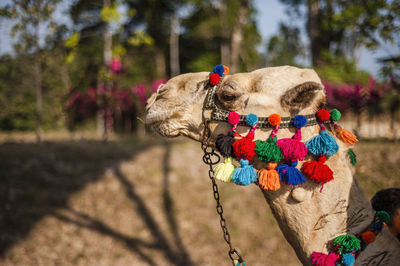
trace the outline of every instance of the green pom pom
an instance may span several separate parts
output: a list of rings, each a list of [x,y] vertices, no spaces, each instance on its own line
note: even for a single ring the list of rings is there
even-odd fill
[[[330,116],[333,121],[336,121],[340,120],[341,116],[341,114],[339,110],[335,109],[334,109],[330,111]]]
[[[348,152],[349,157],[350,161],[351,164],[354,165],[357,163],[357,157],[353,150],[354,149],[349,149]]]
[[[278,145],[276,145],[277,138],[275,136],[274,138],[270,138],[269,137],[267,141],[255,140],[256,146],[255,151],[258,156],[258,158],[262,161],[266,163],[271,162],[278,162],[282,160],[283,159],[283,155]]]
[[[378,211],[376,214],[379,218],[381,222],[389,223],[388,222],[390,221],[390,215],[385,211]]]
[[[342,254],[360,250],[360,241],[356,236],[352,235],[342,235],[333,239],[332,241],[334,248],[336,248],[339,253]]]

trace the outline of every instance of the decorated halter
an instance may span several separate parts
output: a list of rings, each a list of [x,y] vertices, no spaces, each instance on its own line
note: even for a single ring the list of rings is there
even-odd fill
[[[213,188],[215,183],[214,179],[226,182],[230,182],[243,186],[255,184],[264,190],[279,190],[282,184],[293,186],[300,185],[308,179],[321,185],[320,193],[322,192],[324,184],[334,179],[334,173],[324,162],[339,151],[339,147],[334,137],[329,134],[326,125],[330,125],[334,130],[338,138],[349,145],[353,145],[358,141],[355,135],[339,126],[337,122],[341,116],[340,112],[336,109],[328,111],[322,107],[316,114],[298,115],[291,117],[282,117],[278,114],[271,114],[267,117],[259,117],[254,114],[240,115],[235,112],[219,109],[216,104],[216,92],[221,85],[223,78],[230,72],[227,66],[217,65],[209,76],[209,86],[204,105],[204,110],[211,110],[211,121],[228,122],[232,127],[228,134],[221,134],[216,137],[215,146],[219,153],[224,157],[224,161],[216,166],[213,170]],[[349,266],[353,264],[358,251],[374,240],[376,234],[380,231],[382,222],[386,221],[383,213],[377,214],[374,221],[366,232],[358,235],[343,235],[332,240],[331,251],[329,255],[314,252],[312,258],[313,265],[344,265]],[[305,143],[302,142],[301,127],[320,125],[320,133]],[[278,139],[278,132],[280,128],[288,128],[290,127],[296,128],[295,134],[290,138]],[[245,265],[242,259],[235,249],[231,245],[229,236],[230,256],[236,266]],[[256,129],[272,129],[270,136],[265,140],[254,140]],[[256,155],[260,161],[265,163],[267,167],[257,171],[252,165],[253,159]],[[249,131],[244,137],[236,132],[238,125],[249,127]],[[303,161],[308,154],[312,156],[314,160],[303,162],[301,169],[297,168],[298,161]],[[348,154],[352,165],[357,161],[354,153],[350,148]],[[233,252],[239,256],[237,261],[232,259]],[[239,162],[239,166],[234,165],[234,158]],[[209,137],[209,133],[202,136]],[[209,130],[207,124],[205,130]]]

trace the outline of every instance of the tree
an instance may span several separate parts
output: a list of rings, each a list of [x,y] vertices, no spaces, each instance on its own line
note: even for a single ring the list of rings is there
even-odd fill
[[[354,60],[355,51],[363,45],[371,49],[375,49],[379,44],[379,37],[384,40],[393,41],[400,25],[400,5],[398,1],[394,0],[298,0],[281,0],[281,2],[287,5],[290,14],[304,15],[302,10],[306,10],[306,28],[310,43],[310,49],[312,60],[312,64],[317,67],[323,66],[330,62],[334,57],[347,57]]]
[[[13,34],[18,37],[19,41],[15,46],[16,53],[26,53],[34,55],[34,59],[32,71],[32,76],[36,94],[36,129],[37,141],[41,142],[43,100],[42,85],[42,57],[40,43],[40,27],[51,27],[54,25],[51,19],[51,17],[55,7],[59,0],[12,0],[11,3],[2,8],[1,14],[5,17],[15,21],[13,28]]]
[[[267,47],[266,64],[270,66],[287,65],[296,65],[296,57],[304,55],[304,48],[300,40],[300,30],[297,28],[288,26],[280,22],[279,30],[279,34],[273,36],[269,39]]]

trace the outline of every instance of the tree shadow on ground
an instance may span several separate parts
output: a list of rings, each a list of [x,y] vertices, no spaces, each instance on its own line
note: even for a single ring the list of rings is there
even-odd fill
[[[136,254],[144,261],[151,265],[156,265],[152,258],[144,253],[143,249],[158,249],[169,262],[175,265],[192,265],[191,260],[182,242],[173,210],[173,201],[169,188],[169,182],[171,143],[167,142],[162,142],[165,148],[165,153],[163,159],[163,207],[165,218],[173,236],[173,247],[169,242],[143,200],[139,195],[135,186],[120,170],[121,161],[131,159],[141,152],[154,145],[158,145],[162,143],[130,142],[119,142],[81,141],[79,142],[57,142],[37,144],[27,143],[8,143],[0,144],[0,173],[2,177],[0,183],[0,199],[3,210],[0,217],[0,229],[2,233],[0,240],[0,257],[16,242],[23,239],[34,225],[46,215],[52,215],[63,221],[82,227],[113,238],[125,244],[131,252]],[[139,214],[151,234],[153,241],[149,242],[133,237],[125,235],[111,228],[101,221],[86,214],[72,209],[67,205],[68,199],[72,194],[84,188],[87,184],[98,180],[106,169],[112,169],[114,175],[122,185],[128,198],[133,202],[135,207],[134,211]],[[55,210],[62,208],[68,215]]]

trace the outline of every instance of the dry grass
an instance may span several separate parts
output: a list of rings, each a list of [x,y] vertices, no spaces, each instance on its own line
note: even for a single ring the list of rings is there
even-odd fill
[[[64,141],[59,139],[40,144],[13,142],[0,144],[0,173],[1,177],[0,192],[1,206],[5,206],[0,218],[0,265],[230,265],[227,255],[227,247],[222,238],[206,167],[201,160],[201,151],[197,143],[182,140],[166,141],[153,138],[148,140],[130,139],[114,140],[107,143],[96,140]],[[284,239],[266,204],[262,195],[255,186],[241,187],[228,184],[220,184],[221,195],[233,242],[240,250],[249,265],[300,265],[294,253]],[[367,142],[357,146],[359,161],[357,168],[358,180],[370,198],[376,190],[390,186],[400,186],[399,144]]]

